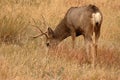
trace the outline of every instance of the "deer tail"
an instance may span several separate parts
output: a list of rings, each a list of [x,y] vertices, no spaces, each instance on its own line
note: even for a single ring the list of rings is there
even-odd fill
[[[92,21],[94,26],[96,26],[100,24],[102,20],[102,16],[100,12],[95,12],[97,13],[93,13],[92,16]]]

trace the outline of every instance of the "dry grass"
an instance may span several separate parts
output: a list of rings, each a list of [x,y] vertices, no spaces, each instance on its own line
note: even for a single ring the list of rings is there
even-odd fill
[[[120,13],[119,9],[120,7],[119,0],[110,1],[110,0],[76,0],[43,0],[45,1],[39,0],[0,0],[0,55],[0,80],[120,80]],[[81,37],[77,38],[76,43],[75,49],[71,49],[71,38],[68,38],[62,42],[56,52],[52,51],[48,53],[47,54],[47,49],[45,45],[44,46],[45,38],[43,37],[33,40],[31,40],[30,37],[35,35],[39,33],[32,25],[39,25],[42,30],[46,31],[47,27],[52,26],[53,30],[55,27],[64,16],[67,10],[68,9],[72,6],[80,6],[90,4],[95,4],[100,8],[103,13],[104,19],[102,26],[101,36],[99,42],[98,54],[97,61],[97,65],[94,70],[90,66],[90,64],[86,63],[85,53],[84,49],[83,38]],[[43,18],[42,16],[44,16],[44,20]],[[46,21],[45,25],[44,21]]]

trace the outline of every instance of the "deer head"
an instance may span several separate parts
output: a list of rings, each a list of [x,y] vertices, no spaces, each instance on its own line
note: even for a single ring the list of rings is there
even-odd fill
[[[47,32],[44,32],[37,26],[32,25],[35,27],[40,31],[40,34],[33,37],[31,38],[37,38],[41,36],[45,36],[46,38],[46,42],[45,42],[47,47],[56,47],[57,45],[60,41],[56,39],[56,37],[54,32],[49,26]]]
[[[53,30],[49,27],[47,33],[48,37],[46,41],[46,45],[49,47],[56,47],[59,43],[61,41],[56,38],[56,35]]]

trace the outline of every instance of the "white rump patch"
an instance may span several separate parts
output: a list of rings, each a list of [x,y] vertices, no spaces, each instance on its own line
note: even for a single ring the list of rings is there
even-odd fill
[[[97,13],[93,13],[92,16],[92,21],[95,26],[95,23],[100,23],[102,18],[100,13],[98,11]]]

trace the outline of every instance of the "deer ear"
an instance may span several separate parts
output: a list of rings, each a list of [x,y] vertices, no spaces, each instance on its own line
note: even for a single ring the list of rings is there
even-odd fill
[[[48,30],[48,34],[50,37],[54,37],[54,32],[53,31],[49,26]]]

